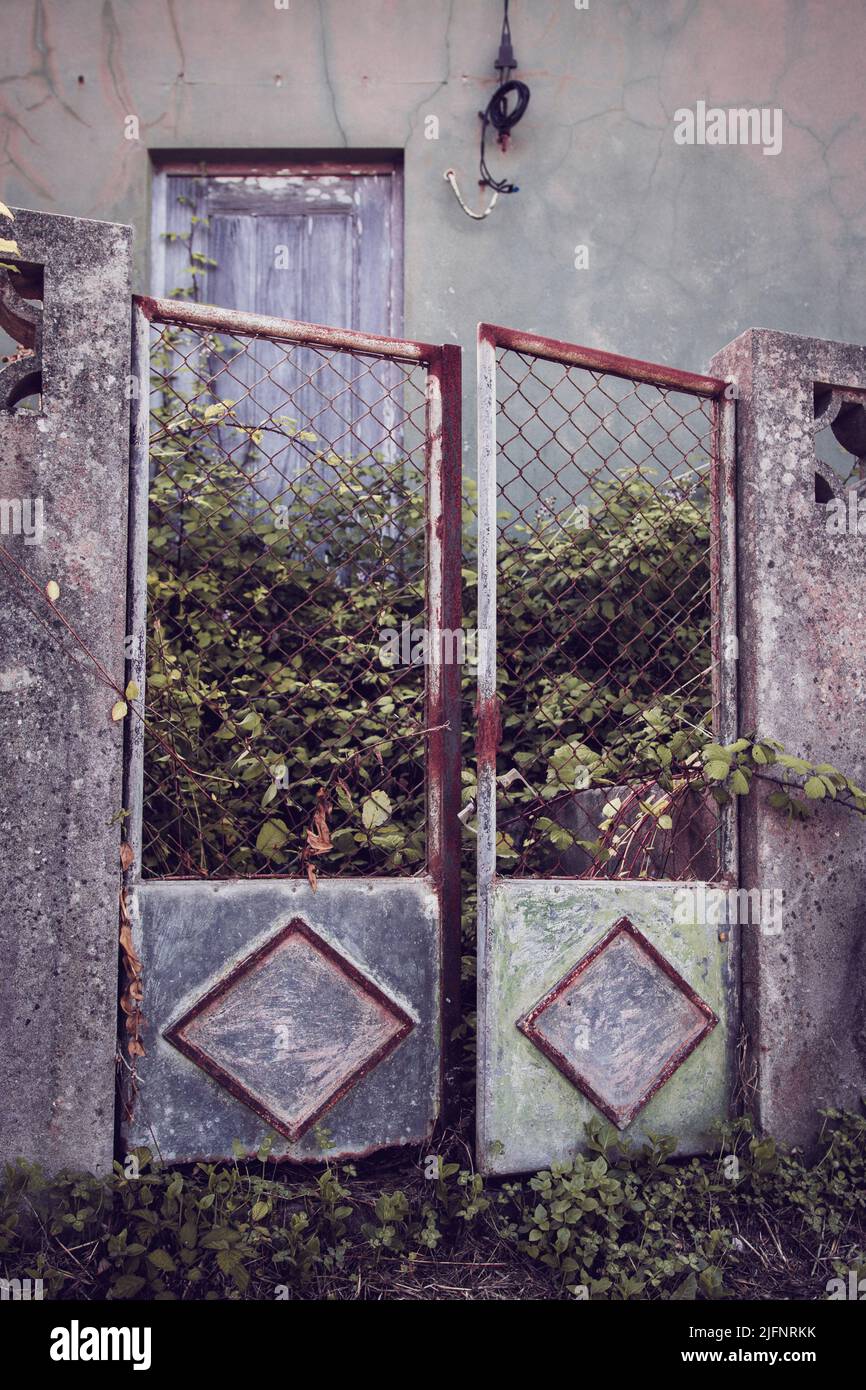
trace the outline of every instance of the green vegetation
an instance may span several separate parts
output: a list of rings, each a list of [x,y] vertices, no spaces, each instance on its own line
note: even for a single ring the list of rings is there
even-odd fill
[[[382,629],[424,625],[424,486],[416,462],[338,458],[287,416],[277,422],[284,448],[297,454],[276,497],[264,495],[263,428],[243,423],[234,402],[196,395],[189,374],[206,381],[225,346],[213,334],[178,353],[178,330],[167,330],[162,353],[154,357],[161,400],[151,449],[148,698],[149,713],[146,872],[212,875],[301,872],[313,857],[322,873],[414,872],[423,860],[424,672],[420,666],[388,666],[380,655]],[[504,864],[519,857],[524,871],[543,871],[574,838],[558,813],[585,785],[676,775],[664,740],[677,730],[684,739],[709,738],[709,540],[706,494],[698,475],[663,493],[637,471],[599,483],[588,525],[572,517],[533,526],[504,519],[498,558],[502,720],[501,771],[518,770],[507,800],[522,822],[519,839],[506,829],[499,844]],[[465,627],[475,622],[474,494],[466,486],[463,570]],[[475,671],[463,666],[465,766],[471,766]],[[465,800],[474,795],[472,774],[466,771]]]
[[[815,1161],[777,1151],[772,1139],[757,1137],[746,1118],[726,1128],[712,1157],[673,1160],[673,1140],[661,1138],[639,1151],[630,1150],[608,1125],[590,1128],[585,1156],[522,1181],[488,1185],[458,1161],[426,1156],[416,1165],[366,1165],[363,1178],[352,1165],[329,1166],[317,1173],[273,1167],[265,1141],[256,1164],[199,1165],[185,1171],[160,1168],[139,1150],[139,1176],[127,1176],[120,1163],[106,1179],[62,1173],[50,1183],[33,1167],[9,1166],[0,1190],[0,1265],[6,1278],[42,1278],[46,1299],[269,1299],[448,1298],[463,1290],[478,1298],[537,1297],[607,1299],[826,1298],[829,1279],[866,1273],[866,1119],[828,1111]]]
[[[261,431],[237,422],[231,401],[191,406],[168,390],[169,368],[163,367],[162,429],[153,440],[149,584],[148,719],[145,868],[148,873],[235,876],[267,872],[384,873],[415,872],[424,860],[424,667],[387,664],[381,657],[381,631],[424,622],[424,489],[414,464],[375,459],[348,461],[317,449],[315,438],[286,418],[280,427],[305,453],[306,469],[273,500],[246,481],[261,467]],[[710,734],[709,539],[705,492],[699,478],[662,493],[637,472],[600,484],[588,524],[503,525],[498,554],[501,737],[498,771],[511,775],[498,847],[503,867],[534,874],[555,868],[563,851],[581,845],[594,864],[637,877],[648,871],[647,846],[674,826],[679,806],[694,792],[721,805],[749,792],[754,775],[774,777],[773,804],[790,815],[806,815],[810,802],[829,797],[866,811],[866,793],[831,766],[791,757],[771,739],[752,736],[722,748]],[[568,823],[576,792],[593,785],[615,789],[626,784],[639,790],[627,808],[616,795],[588,839]],[[464,664],[464,801],[473,798],[474,668]],[[464,554],[464,623],[474,625],[475,555]],[[470,538],[475,498],[467,487],[465,537]],[[625,857],[636,841],[644,847],[642,859]]]

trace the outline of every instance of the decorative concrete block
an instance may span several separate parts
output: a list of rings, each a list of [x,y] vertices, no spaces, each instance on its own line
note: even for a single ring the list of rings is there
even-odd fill
[[[835,412],[834,449],[845,442],[866,454],[866,348],[757,329],[745,333],[712,359],[712,372],[737,383],[739,655],[739,728],[779,740],[792,753],[837,766],[862,786],[866,768],[866,535],[829,530],[826,496],[847,491],[840,473],[816,460],[816,433],[828,411]],[[759,1121],[779,1139],[806,1146],[815,1138],[817,1108],[855,1106],[866,1092],[866,825],[861,817],[829,801],[818,803],[809,822],[792,822],[768,805],[773,783],[764,781],[742,802],[740,814],[740,883],[745,887],[784,892],[784,928],[775,935],[742,928],[743,1004],[755,1079],[754,1095]]]

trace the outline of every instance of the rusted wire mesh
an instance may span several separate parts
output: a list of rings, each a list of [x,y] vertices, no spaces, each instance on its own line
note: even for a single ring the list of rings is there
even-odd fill
[[[718,404],[714,399],[540,358],[502,346],[497,355],[497,471],[499,502],[497,569],[497,675],[501,729],[498,753],[497,869],[522,875],[712,878],[719,873],[718,808],[687,763],[691,737],[713,725],[713,596],[717,534],[714,503]]]
[[[423,623],[425,596],[425,368],[393,359],[168,324],[153,330],[148,579],[147,706],[143,843],[144,875],[225,877],[360,872],[415,873],[424,863],[425,687],[423,664],[391,665],[382,653],[382,630]]]

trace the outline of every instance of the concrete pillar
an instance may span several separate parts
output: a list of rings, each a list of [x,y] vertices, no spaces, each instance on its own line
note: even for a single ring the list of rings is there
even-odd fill
[[[739,729],[778,739],[789,752],[834,765],[863,785],[866,780],[866,534],[828,534],[826,505],[816,501],[816,394],[822,418],[840,409],[840,433],[866,455],[866,419],[854,393],[866,391],[866,348],[762,330],[749,330],[714,357],[710,371],[737,383],[739,640]],[[857,1107],[866,1090],[866,821],[829,801],[819,802],[809,822],[791,822],[767,803],[773,786],[758,782],[740,809],[740,880],[744,888],[781,889],[784,894],[783,930],[778,935],[762,934],[758,927],[742,927],[743,1007],[757,1115],[762,1125],[782,1141],[807,1146],[814,1140],[819,1107]],[[840,496],[844,485],[826,469],[820,469]],[[827,386],[840,388],[831,401]]]
[[[105,1172],[113,1157],[118,951],[119,858],[123,723],[110,718],[116,695],[96,670],[97,661],[113,681],[123,686],[126,582],[131,229],[116,225],[16,210],[14,224],[3,220],[0,235],[15,238],[27,270],[18,283],[29,295],[43,295],[20,302],[17,288],[0,290],[0,322],[34,353],[0,371],[0,497],[3,501],[0,564],[0,1094],[0,1158],[38,1160],[50,1171],[66,1166]],[[41,408],[15,399],[41,382]],[[60,588],[53,605],[45,593],[51,580]],[[60,619],[71,625],[90,655],[74,640]],[[34,526],[40,498],[42,533]]]

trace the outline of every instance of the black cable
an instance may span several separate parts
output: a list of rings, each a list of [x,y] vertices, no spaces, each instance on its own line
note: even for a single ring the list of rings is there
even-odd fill
[[[504,0],[503,24],[499,52],[496,64],[501,83],[491,97],[484,111],[479,113],[482,124],[480,147],[480,183],[498,193],[508,194],[518,192],[518,186],[505,179],[497,180],[491,174],[486,158],[486,139],[488,127],[495,129],[500,148],[505,149],[511,132],[526,112],[530,98],[530,90],[527,84],[516,79],[502,80],[505,74],[518,66],[512,48],[508,11],[509,0]],[[509,99],[514,94],[515,104],[509,109]]]

